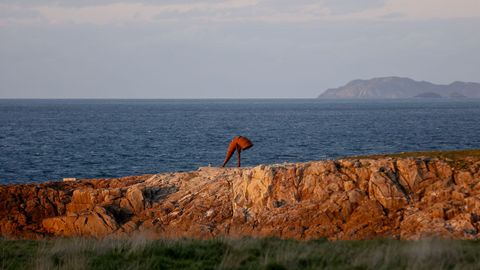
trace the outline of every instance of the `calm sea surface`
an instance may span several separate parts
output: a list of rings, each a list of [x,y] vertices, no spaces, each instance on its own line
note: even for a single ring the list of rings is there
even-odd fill
[[[230,140],[237,135],[247,136],[253,141],[254,147],[242,153],[242,165],[249,166],[265,163],[277,163],[327,159],[351,155],[422,150],[480,148],[480,100],[469,100],[325,101],[313,100],[0,100],[0,183],[40,182],[68,177],[86,178],[122,176],[171,171],[195,170],[200,166],[217,166],[222,163]],[[231,166],[236,164],[236,155],[230,162]]]

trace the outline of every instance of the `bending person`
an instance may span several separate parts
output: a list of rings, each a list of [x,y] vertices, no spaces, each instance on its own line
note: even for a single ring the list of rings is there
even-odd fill
[[[234,153],[236,151],[237,151],[238,157],[238,167],[242,166],[241,165],[241,151],[244,150],[251,148],[253,144],[248,138],[241,136],[236,136],[231,142],[228,148],[227,154],[224,162],[222,166],[223,168],[226,165]]]

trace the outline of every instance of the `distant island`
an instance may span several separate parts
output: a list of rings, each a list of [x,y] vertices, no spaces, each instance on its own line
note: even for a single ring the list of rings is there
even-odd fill
[[[382,77],[365,80],[354,80],[341,87],[328,89],[324,93],[320,94],[318,98],[327,99],[380,99],[413,98],[480,98],[480,83],[468,82],[463,82],[457,81],[447,85],[440,85],[425,81],[416,81],[410,78],[394,77]]]

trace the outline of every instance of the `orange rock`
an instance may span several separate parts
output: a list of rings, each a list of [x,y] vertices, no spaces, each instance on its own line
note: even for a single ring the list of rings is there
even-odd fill
[[[132,186],[134,187],[129,188],[126,193],[126,198],[128,201],[134,213],[138,213],[144,210],[144,199],[142,190],[138,187],[136,186]]]
[[[85,236],[102,237],[110,234],[117,230],[118,226],[114,218],[102,207],[96,206],[92,211],[86,214],[78,216],[68,216],[49,218],[43,220],[42,225],[47,231],[55,235],[68,236]]]
[[[452,193],[451,198],[452,196],[452,200],[457,201],[463,202],[464,200],[464,194],[455,190]]]
[[[471,159],[459,162],[470,165],[462,169],[452,167],[454,163],[440,159],[414,158],[394,158],[332,160],[290,164],[262,165],[252,168],[202,168],[196,171],[107,179],[81,180],[73,182],[54,182],[38,184],[0,186],[0,236],[39,238],[49,236],[127,237],[138,232],[154,238],[169,237],[209,238],[219,236],[253,236],[258,237],[271,236],[300,239],[312,239],[323,237],[330,239],[362,239],[384,237],[399,239],[416,239],[434,236],[464,239],[479,239],[480,219],[480,160]]]
[[[455,184],[460,185],[458,186],[468,187],[475,182],[478,182],[480,179],[475,180],[470,172],[466,171],[460,171],[455,173]]]
[[[466,207],[466,211],[468,211],[468,212],[478,216],[480,217],[480,197],[470,197],[465,199]]]

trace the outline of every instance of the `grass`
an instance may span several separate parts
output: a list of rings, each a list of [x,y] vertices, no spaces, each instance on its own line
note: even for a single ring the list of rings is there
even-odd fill
[[[389,157],[396,158],[419,157],[439,158],[455,160],[453,159],[461,159],[469,157],[473,157],[478,158],[480,157],[480,149],[470,149],[468,150],[453,150],[431,151],[407,152],[396,153],[390,154],[385,154],[367,155],[361,156],[345,157],[351,159],[352,158],[356,159],[365,158],[382,158]]]
[[[471,149],[469,150],[453,150],[431,151],[409,152],[405,152],[389,154],[380,154],[372,155],[356,156],[346,157],[346,159],[374,159],[390,157],[393,158],[406,158],[410,157],[415,158],[420,157],[433,158],[437,158],[445,160],[449,165],[456,169],[467,169],[474,161],[466,159],[468,158],[472,158],[476,159],[480,158],[480,149]]]
[[[248,238],[235,240],[231,239],[196,240],[187,239],[177,240],[159,240],[151,241],[141,237],[125,240],[62,239],[33,241],[23,240],[0,240],[0,269],[179,269],[379,269],[480,269],[480,241],[447,240],[435,239],[416,241],[378,240],[329,242],[325,240],[307,241],[282,240],[270,238],[256,239]]]

